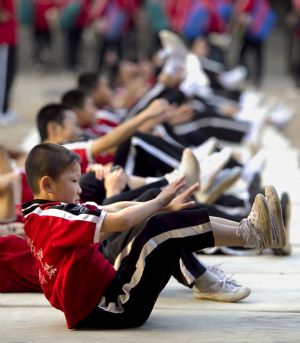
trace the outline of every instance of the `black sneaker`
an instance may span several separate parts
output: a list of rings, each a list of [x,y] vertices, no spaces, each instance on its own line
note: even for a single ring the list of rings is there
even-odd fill
[[[289,230],[291,211],[291,203],[290,198],[287,192],[283,192],[281,198],[280,203],[281,201],[282,212],[283,222],[286,230],[286,234],[287,240],[286,244],[283,248],[273,249],[272,250],[274,254],[274,255],[281,256],[287,256],[291,255],[292,249],[289,237]]]

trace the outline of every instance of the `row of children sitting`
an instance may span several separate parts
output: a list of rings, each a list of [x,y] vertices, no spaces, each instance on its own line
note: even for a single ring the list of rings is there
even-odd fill
[[[181,283],[193,289],[194,297],[225,301],[238,301],[250,295],[250,290],[229,279],[217,268],[205,267],[193,253],[214,246],[231,246],[261,249],[283,249],[287,242],[279,197],[274,187],[266,186],[264,196],[251,188],[244,198],[222,193],[241,177],[252,185],[258,170],[236,159],[231,148],[224,147],[220,139],[237,143],[249,142],[257,132],[257,120],[243,121],[221,114],[224,103],[234,96],[240,99],[244,94],[223,89],[222,95],[216,94],[208,84],[196,56],[187,52],[172,34],[168,34],[163,40],[167,48],[173,48],[157,81],[130,109],[118,111],[111,107],[111,93],[104,78],[94,73],[82,74],[78,80],[79,88],[66,92],[59,103],[42,106],[37,116],[37,125],[42,143],[34,146],[28,154],[14,154],[6,149],[1,149],[1,220],[6,224],[1,226],[1,267],[2,291],[42,291],[53,306],[63,311],[69,327],[123,328],[141,325],[147,320],[158,296],[172,275]],[[174,87],[174,80],[178,79],[178,59],[186,62],[186,77]],[[26,158],[25,169],[12,170],[10,158],[17,155],[20,166]],[[23,202],[22,213],[14,206]],[[16,225],[16,214],[20,219]]]

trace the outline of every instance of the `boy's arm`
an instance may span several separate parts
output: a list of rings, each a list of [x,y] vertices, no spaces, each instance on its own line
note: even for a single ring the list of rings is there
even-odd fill
[[[101,233],[110,232],[118,232],[125,231],[142,222],[166,207],[176,196],[177,192],[183,187],[185,183],[184,178],[180,178],[172,183],[161,192],[155,199],[145,202],[136,204],[132,206],[123,209],[115,213],[107,213],[103,221],[101,228]]]
[[[160,210],[165,205],[161,199],[156,198],[146,202],[133,205],[134,206],[127,207],[117,212],[113,213],[107,213],[103,221],[101,228],[101,233],[110,232],[119,232],[126,231],[147,219]]]
[[[114,147],[116,147],[134,134],[140,126],[149,120],[158,117],[168,109],[169,106],[166,100],[159,99],[151,103],[146,109],[136,116],[128,120],[121,124],[106,135],[96,139],[91,142],[91,153],[93,158],[102,153],[105,152]]]
[[[112,213],[120,211],[126,208],[140,204],[142,202],[130,201],[123,201],[121,202],[117,202],[112,204],[106,205],[101,207],[104,211],[108,213]]]

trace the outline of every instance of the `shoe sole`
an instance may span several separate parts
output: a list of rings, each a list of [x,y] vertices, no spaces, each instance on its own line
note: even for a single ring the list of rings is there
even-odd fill
[[[195,299],[200,300],[206,300],[222,302],[236,302],[240,301],[244,299],[250,295],[251,291],[249,288],[243,287],[241,291],[240,292],[235,294],[229,293],[221,293],[223,292],[217,293],[210,293],[202,292],[195,288],[193,290],[193,294]]]
[[[286,244],[286,236],[285,229],[283,221],[281,205],[279,197],[277,192],[273,186],[270,185],[265,187],[265,192],[266,198],[268,202],[271,217],[272,241],[271,248],[283,248]]]
[[[212,186],[213,182],[219,173],[223,169],[230,159],[232,155],[232,151],[231,151],[226,154],[228,155],[224,155],[223,159],[219,161],[219,164],[215,166],[215,170],[214,171],[210,176],[210,177],[203,186],[201,184],[201,189],[203,192],[207,192],[211,186]],[[200,180],[201,178],[201,173],[200,175]],[[204,167],[205,169],[205,165],[204,163]],[[200,167],[201,169],[201,164]]]
[[[224,182],[217,185],[210,190],[207,191],[206,198],[204,195],[205,203],[205,204],[209,205],[213,203],[230,187],[240,178],[241,174],[241,170],[240,170],[234,174],[229,176]]]
[[[191,186],[197,182],[200,182],[200,169],[199,164],[191,149],[189,148],[185,148],[187,149],[184,149],[181,162],[182,162],[182,169],[179,168],[179,172],[181,172],[185,177],[185,189],[189,188]]]
[[[261,249],[252,248],[234,248],[226,247],[222,246],[221,248],[220,246],[221,253],[222,251],[225,255],[234,256],[255,256],[263,254]]]

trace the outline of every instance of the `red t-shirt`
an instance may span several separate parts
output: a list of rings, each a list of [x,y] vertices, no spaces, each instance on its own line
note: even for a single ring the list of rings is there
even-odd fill
[[[10,235],[8,236],[0,237],[0,292],[41,292],[41,289],[38,278],[38,267],[35,262],[25,239],[14,235]]]
[[[248,13],[252,11],[254,7],[255,4],[255,0],[239,0],[236,5],[239,12],[246,13]]]
[[[4,11],[8,13],[9,19],[5,22],[0,22],[0,44],[16,45],[17,41],[17,27],[16,12],[15,5],[13,0],[2,0],[1,3],[0,12]]]
[[[177,32],[181,32],[186,21],[186,19],[192,5],[193,5],[193,1],[191,0],[166,0],[165,3],[165,10],[169,20],[172,29]]]
[[[108,153],[104,153],[99,155],[94,159],[93,159],[91,151],[91,141],[84,141],[82,142],[77,142],[64,144],[63,146],[72,151],[78,154],[81,158],[81,173],[85,173],[87,168],[89,164],[97,163],[105,165],[113,161],[113,155],[112,155]]]
[[[91,312],[99,303],[104,292],[115,276],[115,270],[99,251],[99,233],[106,213],[94,203],[78,204],[68,204],[56,202],[48,203],[44,200],[37,200],[23,205],[23,212],[25,219],[24,229],[28,238],[27,242],[35,259],[39,266],[39,280],[44,294],[52,306],[64,312],[68,327],[73,328]]]
[[[110,132],[121,123],[122,119],[119,115],[109,111],[101,109],[97,111],[96,116],[96,123],[91,125],[85,126],[81,126],[81,127],[83,131],[84,132],[92,137],[100,137]]]
[[[49,27],[48,22],[46,15],[46,14],[50,9],[54,7],[54,5],[53,0],[45,0],[39,1],[41,0],[35,0],[35,4],[34,11],[35,14],[34,21],[35,28],[39,31],[48,30]]]
[[[30,188],[29,187],[26,176],[25,171],[24,169],[20,169],[21,183],[22,191],[22,195],[21,202],[24,203],[28,202],[33,200],[33,196]]]

